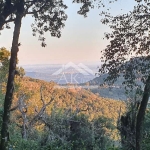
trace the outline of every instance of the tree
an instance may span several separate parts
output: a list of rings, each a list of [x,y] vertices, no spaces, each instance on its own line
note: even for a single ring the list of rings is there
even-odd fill
[[[63,1],[53,1],[47,0],[43,1],[37,0],[30,1],[20,0],[13,1],[9,0],[4,1],[6,2],[1,2],[1,11],[0,18],[2,18],[0,24],[0,28],[1,30],[4,24],[13,20],[15,25],[11,51],[11,56],[9,66],[9,73],[8,78],[7,87],[4,104],[4,108],[3,121],[1,133],[1,148],[2,150],[6,149],[7,144],[8,140],[8,135],[9,111],[11,106],[14,87],[13,86],[14,79],[15,75],[17,60],[17,54],[19,50],[19,38],[21,26],[21,22],[23,18],[24,17],[28,14],[32,14],[33,15],[35,19],[35,23],[32,27],[34,35],[36,34],[34,33],[39,33],[39,40],[42,41],[42,46],[46,46],[44,42],[45,38],[41,36],[47,31],[50,31],[51,35],[54,36],[60,37],[60,30],[63,26],[64,28],[64,23],[63,23],[67,18],[63,10],[67,8],[62,2]]]
[[[150,45],[149,26],[150,28],[149,19],[150,14],[149,9],[149,4],[146,0],[145,2],[141,3],[134,7],[133,11],[123,15],[119,15],[115,17],[110,17],[112,16],[107,15],[107,17],[102,20],[102,23],[108,24],[112,30],[111,34],[106,32],[105,37],[110,40],[110,45],[107,46],[103,53],[103,57],[104,63],[100,69],[100,73],[108,73],[109,75],[105,80],[108,84],[112,84],[116,81],[118,77],[123,76],[125,80],[123,84],[128,92],[135,92],[135,94],[142,94],[142,99],[139,101],[138,110],[136,118],[136,150],[141,150],[142,132],[142,127],[144,119],[146,109],[150,94],[150,70],[149,68],[150,64],[149,59],[150,61]]]

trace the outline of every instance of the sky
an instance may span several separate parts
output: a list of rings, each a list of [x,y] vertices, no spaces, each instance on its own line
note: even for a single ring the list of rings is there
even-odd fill
[[[104,32],[110,31],[109,27],[100,23],[101,18],[99,14],[102,9],[96,9],[98,8],[93,9],[88,13],[88,17],[84,18],[83,16],[76,14],[81,5],[79,4],[72,4],[72,0],[64,0],[64,2],[69,7],[66,11],[68,18],[65,23],[65,27],[62,31],[62,35],[61,38],[51,37],[49,33],[46,33],[45,38],[46,36],[46,42],[47,46],[44,48],[41,47],[40,41],[38,41],[38,37],[33,37],[32,34],[31,25],[33,21],[33,17],[29,16],[23,19],[20,37],[20,41],[21,45],[19,48],[18,59],[19,57],[19,65],[47,64],[65,64],[69,62],[80,63],[100,63],[101,52],[110,42],[106,40],[103,40]],[[135,3],[134,0],[119,0],[115,3],[110,5],[104,0],[104,4],[111,8],[110,12],[114,15],[127,12],[133,9]],[[9,50],[11,49],[11,45],[13,34],[13,23],[10,29],[2,31],[0,37],[0,47],[5,47]]]

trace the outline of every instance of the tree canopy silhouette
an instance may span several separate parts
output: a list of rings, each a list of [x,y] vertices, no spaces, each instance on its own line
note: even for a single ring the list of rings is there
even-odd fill
[[[120,15],[113,17],[109,15],[102,20],[102,23],[109,25],[112,30],[112,33],[105,33],[105,37],[110,40],[110,43],[103,52],[103,55],[101,59],[103,59],[104,63],[99,71],[102,73],[108,73],[109,75],[105,80],[108,84],[112,84],[116,81],[118,77],[123,75],[125,80],[123,83],[128,91],[133,92],[135,89],[139,95],[139,91],[142,95],[142,99],[138,102],[140,103],[138,110],[136,121],[136,150],[140,150],[141,148],[142,130],[142,126],[150,94],[150,36],[149,32],[150,22],[149,18],[150,16],[149,6],[149,2],[145,1],[145,2],[137,4],[132,11],[126,14]],[[145,85],[143,90],[142,85]]]
[[[2,126],[1,135],[1,148],[2,150],[6,149],[8,140],[9,139],[8,128],[10,113],[9,111],[11,106],[14,88],[13,84],[16,71],[17,58],[17,54],[19,50],[19,38],[21,26],[22,19],[27,15],[31,15],[33,16],[35,21],[32,25],[33,34],[34,36],[37,32],[39,35],[39,39],[42,43],[43,48],[46,45],[44,41],[46,40],[43,36],[44,32],[50,31],[48,32],[50,32],[52,36],[60,37],[61,33],[61,28],[65,27],[64,26],[64,21],[66,21],[67,17],[67,16],[64,11],[67,7],[68,6],[64,5],[62,1],[58,0],[54,1],[48,0],[31,0],[33,1],[25,0],[8,0],[4,1],[0,1],[0,30],[2,30],[6,27],[7,28],[9,28],[8,22],[14,22],[15,27],[14,28],[14,32],[12,44],[10,61],[9,66],[9,73],[8,78],[7,87],[4,104],[3,122]]]

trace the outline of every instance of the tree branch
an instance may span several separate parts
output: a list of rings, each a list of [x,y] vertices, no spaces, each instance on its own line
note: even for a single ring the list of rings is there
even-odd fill
[[[17,9],[16,6],[15,6],[11,4],[11,0],[6,0],[5,5],[4,3],[4,8],[1,14],[0,15],[0,30],[4,29],[3,28],[3,26],[6,22],[5,21],[9,15],[10,15]]]
[[[43,7],[42,5],[39,10],[31,12],[26,12],[26,14],[34,14],[42,11],[46,5],[47,4],[47,0],[46,0],[44,4],[43,3]]]

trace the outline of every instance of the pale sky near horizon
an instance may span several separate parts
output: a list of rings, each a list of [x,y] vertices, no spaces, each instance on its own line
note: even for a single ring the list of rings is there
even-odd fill
[[[67,4],[68,8],[66,11],[68,18],[65,24],[65,28],[62,30],[62,34],[61,38],[51,37],[49,33],[46,34],[46,41],[47,45],[46,48],[42,48],[39,40],[38,42],[38,37],[33,37],[30,25],[31,25],[32,21],[32,17],[28,17],[23,20],[21,32],[20,37],[20,42],[21,44],[18,56],[20,65],[37,64],[56,64],[72,62],[76,63],[83,62],[81,63],[92,62],[100,62],[101,52],[109,42],[103,39],[105,31],[106,33],[109,29],[109,27],[101,24],[100,19],[101,19],[99,15],[100,10],[96,9],[92,9],[88,14],[87,18],[77,14],[78,9],[79,11],[80,5],[78,4],[72,4],[72,0],[65,0],[64,2]],[[109,7],[112,7],[111,13],[115,14],[114,15],[132,10],[134,4],[134,0],[120,0]],[[0,39],[0,47],[5,47],[9,50],[11,49],[11,45],[13,33],[13,26],[12,29],[6,30],[1,32]],[[120,10],[122,7],[123,11]],[[106,2],[107,6],[109,4]]]

